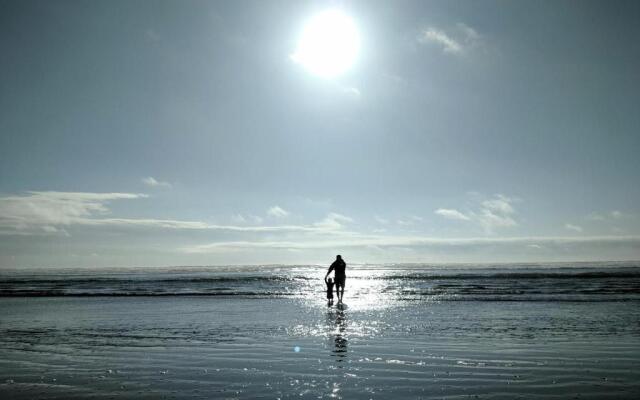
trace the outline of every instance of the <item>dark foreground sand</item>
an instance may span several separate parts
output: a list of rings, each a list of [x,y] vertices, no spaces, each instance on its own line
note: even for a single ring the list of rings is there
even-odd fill
[[[0,399],[53,398],[266,398],[334,398],[357,399],[381,398],[490,399],[537,398],[640,399],[640,311],[636,302],[562,303],[534,302],[397,302],[377,305],[375,301],[352,302],[347,310],[328,309],[321,300],[224,298],[219,297],[190,297],[0,298]]]

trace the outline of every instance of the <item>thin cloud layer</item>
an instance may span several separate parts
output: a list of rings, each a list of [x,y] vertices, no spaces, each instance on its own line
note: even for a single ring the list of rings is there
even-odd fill
[[[0,197],[0,234],[9,235],[25,235],[67,233],[65,229],[74,226],[97,227],[115,227],[199,230],[208,230],[246,232],[323,232],[342,228],[342,223],[349,222],[350,218],[331,212],[323,221],[310,225],[244,226],[212,224],[200,221],[190,221],[166,219],[140,218],[120,218],[108,217],[111,212],[108,206],[111,201],[138,199],[149,197],[144,194],[124,193],[48,192],[28,192],[23,195]],[[282,217],[290,214],[278,206],[270,209],[270,215]]]
[[[177,245],[171,250],[178,254],[190,254],[197,255],[235,253],[242,251],[268,251],[275,255],[279,251],[314,251],[323,252],[330,249],[351,249],[354,253],[367,254],[371,252],[382,252],[387,255],[408,252],[415,254],[450,254],[453,248],[454,253],[468,254],[476,252],[493,252],[494,248],[502,252],[535,251],[544,254],[561,254],[569,248],[585,251],[595,248],[637,248],[640,244],[640,236],[564,236],[498,237],[494,236],[447,238],[416,233],[411,235],[382,231],[356,229],[354,218],[335,212],[329,212],[320,221],[297,225],[221,225],[204,222],[173,219],[133,218],[121,218],[111,215],[110,202],[126,200],[140,200],[146,198],[145,194],[129,193],[38,192],[28,192],[21,195],[0,197],[0,233],[7,235],[58,235],[71,236],[89,229],[107,229],[111,227],[130,230],[145,229],[145,235],[158,234],[164,230],[181,231],[197,231],[206,236],[210,231],[216,239],[184,245]],[[434,212],[444,218],[475,224],[479,226],[490,225],[492,229],[516,225],[514,199],[503,195],[497,195],[477,202],[477,208],[466,212],[445,208],[438,209]],[[237,224],[245,224],[252,221],[246,216],[237,214],[232,217]],[[577,225],[566,224],[565,228],[581,233]],[[415,216],[414,221],[423,220]]]
[[[245,241],[220,241],[180,248],[184,253],[214,253],[229,250],[245,249],[300,250],[347,248],[420,248],[443,249],[454,247],[459,249],[484,248],[490,248],[498,246],[541,249],[546,246],[555,247],[582,245],[627,245],[636,246],[640,245],[640,236],[599,236],[585,237],[581,236],[533,237],[482,237],[460,238],[442,238],[419,236],[368,235],[350,233],[352,234],[333,237],[315,237],[298,240],[267,240]]]
[[[50,191],[42,192],[32,191],[22,195],[0,197],[0,231],[4,233],[28,234],[35,233],[56,233],[60,228],[74,224],[82,223],[95,216],[107,214],[109,210],[107,206],[109,202],[116,200],[145,198],[145,194],[123,193],[96,193],[74,192],[60,192]]]

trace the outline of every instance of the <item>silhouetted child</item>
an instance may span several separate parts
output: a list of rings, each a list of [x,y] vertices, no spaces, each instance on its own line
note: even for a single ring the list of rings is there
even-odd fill
[[[327,287],[327,292],[328,306],[333,305],[333,293],[334,283],[332,279],[331,278],[327,278],[329,279],[325,280]]]

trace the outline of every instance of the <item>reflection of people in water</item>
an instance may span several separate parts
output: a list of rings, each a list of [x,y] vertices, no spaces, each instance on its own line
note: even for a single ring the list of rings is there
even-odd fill
[[[346,268],[346,264],[342,259],[341,255],[337,255],[335,261],[331,265],[325,277],[325,281],[329,274],[334,271],[335,278],[336,294],[338,298],[338,304],[341,304],[342,302],[344,292],[346,276],[345,272]]]
[[[348,341],[346,335],[347,320],[345,312],[341,310],[336,310],[338,311],[328,313],[329,321],[329,327],[332,329],[333,343],[332,355],[336,356],[336,362],[342,362],[347,355],[347,347]]]

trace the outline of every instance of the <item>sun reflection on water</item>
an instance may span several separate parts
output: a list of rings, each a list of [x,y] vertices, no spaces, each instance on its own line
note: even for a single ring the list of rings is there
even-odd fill
[[[405,294],[398,280],[385,279],[390,273],[386,270],[382,270],[366,269],[368,270],[351,271],[347,274],[343,301],[345,310],[354,311],[379,311],[399,306]],[[326,287],[323,280],[324,275],[318,274],[317,279],[299,279],[300,289],[298,296],[307,302],[309,307],[327,306]],[[333,307],[337,307],[337,295],[334,290],[334,303]]]
[[[326,297],[326,287],[323,280],[324,274],[311,278],[301,278],[296,281],[298,288],[296,297],[300,299],[309,313],[325,315],[324,321],[320,319],[310,324],[301,324],[293,326],[288,329],[291,336],[323,337],[327,340],[326,344],[330,355],[337,364],[347,360],[351,341],[364,338],[372,338],[380,335],[382,331],[390,328],[382,321],[388,321],[387,314],[394,313],[397,307],[403,307],[403,293],[399,280],[387,279],[389,272],[384,270],[379,271],[371,270],[350,271],[345,282],[344,304],[338,304],[334,292],[335,304],[331,306],[328,305]]]

